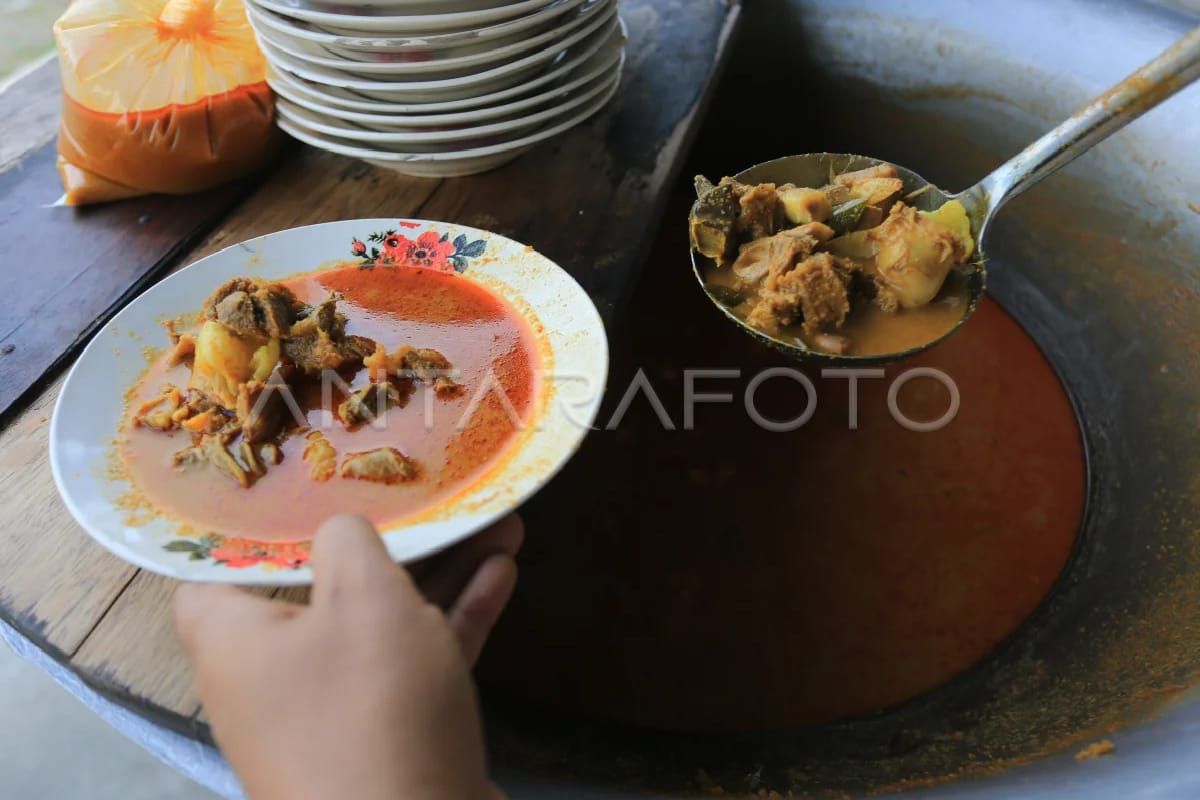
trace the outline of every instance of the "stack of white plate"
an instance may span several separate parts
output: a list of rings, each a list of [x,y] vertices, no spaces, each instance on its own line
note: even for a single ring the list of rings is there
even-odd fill
[[[279,127],[310,145],[417,176],[454,176],[484,171],[508,162],[540,142],[568,130],[597,112],[616,92],[623,64],[625,36],[615,0],[360,0],[354,3],[302,0],[246,0],[247,13],[269,65],[268,81],[276,93]]]

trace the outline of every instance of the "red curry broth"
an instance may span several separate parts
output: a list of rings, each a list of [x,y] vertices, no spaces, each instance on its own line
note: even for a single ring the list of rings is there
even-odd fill
[[[959,334],[919,357],[888,368],[887,379],[859,381],[858,430],[847,429],[847,382],[809,373],[820,395],[815,415],[803,428],[786,434],[763,431],[745,415],[737,381],[701,381],[701,391],[734,391],[736,403],[698,406],[695,431],[665,431],[645,399],[635,401],[617,431],[594,437],[556,483],[553,503],[529,512],[520,584],[481,661],[481,680],[557,708],[664,729],[741,730],[804,725],[877,712],[932,688],[980,662],[1025,621],[1051,589],[1072,551],[1084,508],[1084,453],[1073,409],[1053,370],[1015,320],[987,298]],[[653,353],[637,347],[614,363],[615,386],[643,367],[678,424],[682,399],[679,363],[741,368],[743,376],[794,363],[715,322],[702,297],[665,308],[657,301],[674,287],[652,283],[631,312],[630,342],[660,341]],[[957,417],[937,433],[918,433],[901,428],[886,410],[889,385],[901,372],[915,366],[935,367],[954,378],[962,398]],[[899,407],[913,420],[935,420],[948,408],[949,394],[939,383],[921,377],[899,391]],[[791,419],[803,406],[803,390],[787,379],[763,383],[757,407],[770,418]],[[683,271],[660,270],[650,281],[682,282]],[[602,505],[596,502],[596,475],[617,476],[604,482]]]
[[[518,432],[497,391],[475,399],[490,370],[522,422],[529,417],[536,392],[536,344],[527,325],[508,304],[479,285],[454,275],[419,269],[360,269],[355,266],[304,275],[284,282],[303,302],[317,302],[333,290],[346,296],[337,308],[348,318],[347,332],[373,338],[391,350],[404,343],[440,350],[453,364],[467,390],[454,398],[433,397],[429,388],[418,385],[402,408],[390,408],[381,427],[365,426],[349,432],[338,423],[323,427],[319,388],[297,394],[310,426],[322,429],[339,455],[392,445],[420,463],[423,476],[411,484],[389,486],[335,477],[327,482],[312,481],[302,457],[303,436],[290,436],[282,446],[284,460],[246,490],[215,469],[176,470],[171,465],[172,454],[191,443],[186,432],[167,434],[142,428],[130,430],[120,448],[132,480],[156,509],[202,530],[270,540],[308,539],[319,522],[336,512],[360,512],[379,525],[418,513],[466,488],[494,464]],[[164,383],[186,386],[189,371],[183,366],[167,369],[163,359],[154,364],[139,386],[132,407],[157,394]],[[368,383],[366,370],[344,376],[352,391]],[[459,424],[474,401],[478,406],[466,422]],[[344,396],[335,386],[333,397],[337,404]]]

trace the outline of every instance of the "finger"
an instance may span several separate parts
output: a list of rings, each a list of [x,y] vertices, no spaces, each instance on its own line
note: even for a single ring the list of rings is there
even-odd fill
[[[230,585],[183,583],[176,590],[172,605],[174,626],[186,652],[193,661],[202,660],[205,653],[214,652],[214,642],[228,642],[232,632],[252,632],[264,624],[270,624],[293,616],[297,609],[290,604],[273,602],[269,599],[254,595]]]
[[[368,520],[358,515],[336,515],[322,525],[315,536],[312,547],[312,562],[314,581],[311,604],[315,607],[336,603],[339,597],[364,592],[376,592],[392,584],[399,591],[401,601],[407,594],[416,600],[418,593],[404,569],[394,564],[378,532]]]
[[[466,662],[473,666],[477,660],[487,639],[510,598],[516,583],[517,569],[515,560],[508,554],[496,554],[487,559],[470,580],[449,611],[447,617],[458,638]]]
[[[519,550],[524,538],[524,527],[519,516],[512,514],[444,553],[431,558],[414,569],[418,585],[422,592],[430,601],[445,609],[449,608],[484,561],[491,556],[499,554],[515,556]]]
[[[507,553],[515,556],[521,546],[524,536],[523,521],[515,514],[510,514],[449,549],[408,566],[417,583],[425,589],[425,580],[444,571],[448,564],[472,562],[462,574],[459,589],[473,573],[475,568],[489,555],[497,553]],[[463,555],[468,553],[473,559]]]

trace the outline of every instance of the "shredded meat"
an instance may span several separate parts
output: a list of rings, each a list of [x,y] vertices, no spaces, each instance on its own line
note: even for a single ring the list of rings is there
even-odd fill
[[[313,480],[323,482],[328,480],[334,475],[336,468],[337,452],[321,431],[312,431],[305,436],[307,443],[302,454],[303,460],[310,464],[310,474]]]
[[[365,452],[348,454],[340,468],[340,475],[344,478],[362,480],[391,485],[411,481],[418,477],[419,470],[415,462],[393,447],[384,447]]]

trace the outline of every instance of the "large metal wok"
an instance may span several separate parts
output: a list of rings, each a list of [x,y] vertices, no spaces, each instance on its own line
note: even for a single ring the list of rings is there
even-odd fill
[[[1190,88],[1013,204],[989,236],[990,290],[1040,344],[1077,406],[1088,458],[1088,504],[1077,551],[1047,603],[990,660],[946,685],[879,716],[800,730],[734,734],[673,734],[604,723],[531,705],[501,689],[484,690],[496,773],[514,797],[687,796],[711,781],[734,794],[762,789],[873,791],[915,786],[916,795],[942,797],[1103,797],[1200,795],[1200,709],[1190,689],[1200,678],[1200,148],[1200,88]],[[697,150],[696,165],[712,175],[794,151],[862,152],[910,166],[941,186],[967,185],[1089,97],[1196,25],[1199,8],[1134,2],[1011,0],[1005,3],[755,0],[747,10],[746,28]],[[748,131],[738,110],[784,93],[803,98],[785,124]],[[569,536],[571,518],[553,505],[554,487],[529,512],[531,524]],[[1116,755],[1081,764],[1072,757],[1080,746],[1103,736],[1114,740]],[[547,669],[539,654],[530,653],[529,670]]]

